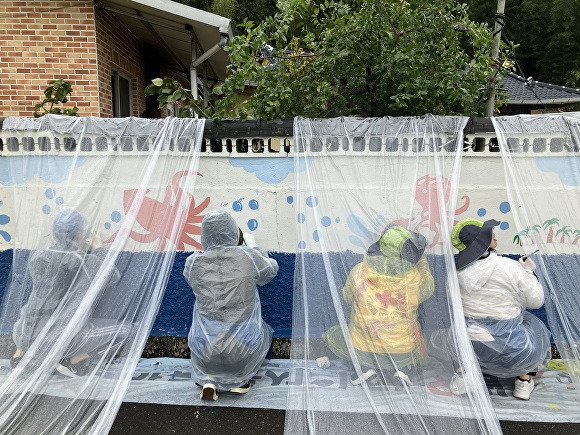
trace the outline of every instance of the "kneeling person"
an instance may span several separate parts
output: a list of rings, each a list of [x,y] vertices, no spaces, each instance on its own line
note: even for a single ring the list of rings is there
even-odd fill
[[[247,246],[242,246],[244,238],[232,217],[226,211],[211,211],[202,220],[201,240],[204,252],[193,254],[187,258],[183,274],[191,287],[196,299],[193,310],[193,318],[188,339],[192,361],[192,379],[203,388],[199,398],[203,400],[217,400],[217,390],[244,393],[250,389],[249,381],[261,366],[271,345],[272,329],[262,318],[260,299],[256,285],[265,285],[275,277],[278,271],[278,264],[255,246],[252,235],[246,235]]]

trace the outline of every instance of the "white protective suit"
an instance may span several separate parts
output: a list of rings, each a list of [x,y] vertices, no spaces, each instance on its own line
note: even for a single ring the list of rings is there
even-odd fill
[[[192,324],[188,338],[192,361],[192,378],[199,384],[213,383],[217,390],[227,391],[245,384],[256,373],[263,362],[271,345],[272,329],[261,317],[261,306],[257,286],[266,284],[276,276],[278,269],[277,262],[258,249],[246,246],[238,246],[239,230],[232,217],[226,211],[212,211],[203,218],[201,242],[205,252],[193,254],[187,258],[183,274],[191,287],[196,299],[194,306]]]
[[[545,365],[551,355],[550,340],[550,333],[541,320],[525,310],[540,308],[544,302],[544,291],[536,277],[526,271],[517,261],[499,256],[493,252],[487,258],[478,260],[458,272],[458,277],[467,329],[483,373],[501,377],[509,377],[521,375],[534,371]]]
[[[71,209],[64,209],[56,216],[53,226],[53,235],[55,243],[50,249],[33,252],[29,261],[27,271],[32,285],[32,289],[27,301],[21,308],[19,317],[13,327],[13,338],[17,347],[24,352],[28,349],[52,316],[57,316],[61,319],[71,319],[100,269],[105,252],[86,253],[79,249],[78,243],[84,232],[85,221],[79,213]],[[64,356],[68,357],[85,353],[99,353],[113,341],[118,348],[130,333],[130,325],[119,326],[112,319],[96,318],[91,316],[82,324],[76,325],[78,329],[75,336]],[[106,288],[113,288],[120,279],[120,272],[114,268],[108,272]],[[53,340],[60,332],[63,322],[57,322],[48,335]]]

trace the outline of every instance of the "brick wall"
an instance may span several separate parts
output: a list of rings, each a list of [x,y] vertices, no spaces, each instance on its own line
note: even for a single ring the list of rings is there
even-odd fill
[[[44,97],[43,92],[51,80],[62,78],[73,84],[73,92],[67,106],[78,106],[80,116],[99,116],[95,28],[94,21],[94,6],[92,1],[80,0],[23,1],[1,0],[0,5],[0,117],[9,116],[32,116],[35,104],[41,102]]]
[[[144,82],[144,70],[142,58],[143,50],[139,42],[133,35],[126,31],[114,15],[105,11],[97,10],[96,15],[96,27],[98,62],[99,94],[101,101],[100,117],[113,117],[112,80],[113,71],[117,71],[131,79],[132,111],[132,116],[140,116],[145,109]]]
[[[144,87],[144,70],[142,64],[141,48],[137,40],[108,12],[96,10],[92,0],[43,1],[31,0],[24,1],[0,0],[0,117],[11,116],[33,116],[34,105],[44,99],[43,91],[48,86],[50,81],[62,78],[72,83],[73,92],[66,106],[78,106],[80,116],[112,117],[112,72],[118,71],[131,79],[132,93],[132,115],[139,116],[145,108]]]

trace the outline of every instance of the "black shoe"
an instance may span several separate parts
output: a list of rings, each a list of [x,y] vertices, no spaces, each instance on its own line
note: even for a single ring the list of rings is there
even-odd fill
[[[71,364],[70,358],[66,358],[59,363],[56,368],[57,372],[67,377],[72,378],[76,378],[87,375],[90,371],[90,359],[86,359],[76,364]]]
[[[15,369],[19,363],[22,358],[23,357],[12,357],[10,362],[11,368],[11,369]]]

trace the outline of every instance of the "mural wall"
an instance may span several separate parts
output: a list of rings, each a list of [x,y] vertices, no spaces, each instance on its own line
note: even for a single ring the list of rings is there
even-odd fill
[[[200,225],[205,213],[216,208],[229,211],[243,231],[252,233],[260,247],[267,249],[280,264],[280,274],[272,283],[261,289],[264,316],[274,328],[276,336],[290,336],[294,253],[302,250],[317,252],[325,228],[339,229],[350,243],[353,252],[360,253],[373,241],[370,222],[311,196],[306,199],[305,213],[298,213],[295,197],[295,173],[305,168],[295,168],[292,156],[286,153],[237,155],[233,153],[207,153],[202,155],[197,174],[176,173],[169,185],[157,187],[165,191],[164,201],[148,200],[146,212],[137,218],[141,229],[130,234],[131,243],[126,249],[135,251],[148,250],[153,240],[165,240],[169,236],[159,231],[158,220],[170,217],[180,196],[186,195],[192,203],[187,224],[178,241],[178,253],[163,304],[152,334],[185,336],[190,325],[193,296],[181,274],[184,262],[189,253],[200,248]],[[512,208],[506,195],[503,164],[498,153],[485,152],[480,153],[466,152],[463,159],[460,187],[455,209],[455,219],[472,218],[501,220],[501,224],[497,230],[498,252],[506,254],[522,254],[524,241],[531,238],[541,238],[559,253],[578,253],[580,230],[566,223],[557,209],[545,209],[541,220],[527,228],[516,228],[512,216]],[[48,172],[37,155],[5,155],[0,155],[0,292],[7,282],[16,228],[20,226],[34,226],[40,217],[51,217],[63,206],[75,206],[74,191],[47,187],[40,198],[31,198],[28,187],[63,181],[70,177],[81,178],[99,156],[88,154],[77,159],[73,173],[68,173],[68,157],[52,156]],[[435,182],[426,175],[419,174],[414,187],[417,220],[400,222],[425,234],[433,247],[443,243],[439,236],[438,218],[428,211],[439,209],[431,206],[429,191]],[[553,183],[545,189],[556,196],[570,188],[577,189],[580,183],[578,174],[567,174],[565,158],[547,153],[538,153],[532,156],[538,168],[552,176]],[[119,183],[109,197],[108,213],[100,230],[100,238],[105,244],[118,230],[133,192]],[[296,227],[319,216],[322,229],[298,241]],[[26,216],[14,216],[13,201],[27,201],[29,212]],[[186,176],[195,176],[195,190],[184,192],[179,181]],[[131,161],[140,155],[127,155],[126,180],[132,180]],[[377,158],[371,154],[357,153],[356,164],[365,167],[365,159]],[[9,178],[8,164],[20,168],[16,177]],[[364,171],[356,181],[371,184],[373,179],[365,179]],[[16,249],[27,249],[26,240],[18,240]],[[397,218],[386,213],[374,219],[383,220]],[[346,188],[338,179],[336,188]],[[352,162],[352,157],[345,156],[345,161]],[[51,243],[47,233],[46,244]]]

